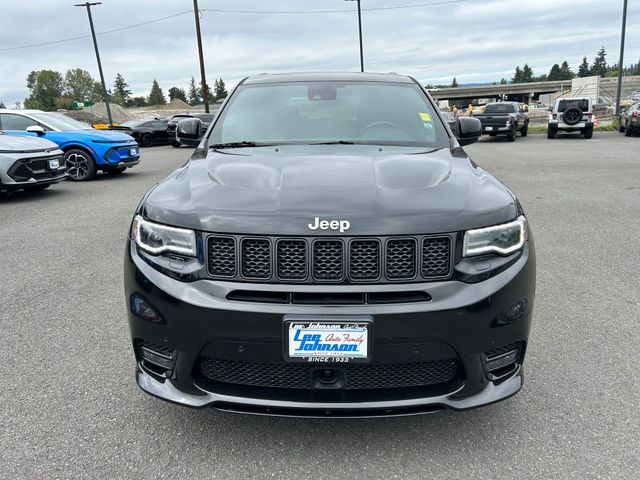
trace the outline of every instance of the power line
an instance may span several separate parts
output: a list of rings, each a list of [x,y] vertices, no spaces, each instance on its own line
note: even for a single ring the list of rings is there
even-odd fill
[[[262,10],[238,10],[216,9],[203,9],[201,11],[219,13],[233,13],[256,14],[312,14],[335,13],[350,13],[356,11],[356,9],[317,10],[292,10],[288,11],[278,10],[274,11]],[[402,5],[395,6],[362,8],[361,11],[380,11],[402,9],[416,8],[449,4],[466,2],[470,0],[442,0],[444,1],[426,3]]]
[[[279,10],[275,11],[259,10],[236,10],[214,9],[199,9],[203,12],[226,13],[251,14],[315,14],[338,13],[347,13],[354,12],[356,9],[324,10],[311,10],[287,11]],[[362,8],[362,11],[370,11],[368,12],[416,8],[458,3],[466,2],[470,0],[443,0],[441,1],[426,3],[401,5],[384,7],[376,7]],[[187,10],[163,17],[139,23],[108,30],[96,33],[98,36],[127,30],[166,20],[187,14],[191,14],[194,10]],[[11,51],[36,47],[52,45],[62,43],[89,38],[91,35],[80,36],[33,44],[11,47],[0,48],[0,51]]]
[[[193,12],[192,10],[187,10],[171,15],[147,21],[135,24],[117,28],[96,33],[96,35],[104,35],[130,29],[173,18]],[[5,48],[0,48],[0,51],[9,51],[29,48],[57,44],[72,41],[83,39],[91,37],[91,35],[84,35],[82,36],[72,37],[53,41]]]

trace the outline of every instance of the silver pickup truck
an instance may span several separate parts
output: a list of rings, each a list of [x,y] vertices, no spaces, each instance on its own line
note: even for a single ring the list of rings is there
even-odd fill
[[[0,192],[9,192],[18,190],[33,191],[38,191],[46,189],[51,185],[65,179],[67,175],[63,153],[55,143],[40,138],[10,135],[0,131]]]

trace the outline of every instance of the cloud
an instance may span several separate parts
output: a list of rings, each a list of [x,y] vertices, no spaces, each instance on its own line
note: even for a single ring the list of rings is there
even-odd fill
[[[552,64],[566,60],[575,68],[586,54],[590,61],[600,45],[607,47],[609,63],[617,63],[622,2],[603,2],[599,0],[485,0],[469,0],[464,2],[416,8],[363,12],[365,67],[371,71],[393,71],[412,75],[423,82],[450,82],[454,76],[461,82],[497,81],[502,77],[510,77],[516,65],[530,64],[536,74],[546,73]],[[202,17],[203,42],[209,83],[221,76],[230,86],[245,76],[265,72],[339,70],[354,71],[359,68],[356,12],[309,14],[271,14],[225,13],[205,11]],[[107,84],[111,86],[116,73],[121,73],[136,95],[147,95],[155,77],[166,92],[170,86],[186,86],[191,75],[199,78],[193,14],[187,13],[166,20],[98,37]],[[57,0],[39,0],[36,8],[33,2],[4,2],[0,32],[0,48],[4,48],[85,35],[90,33],[85,10]],[[0,98],[8,105],[26,97],[25,77],[32,70],[51,68],[62,72],[77,67],[88,69],[96,79],[98,75],[91,38],[20,50],[0,51]],[[104,0],[93,11],[96,30],[101,32],[190,10],[191,0],[166,1],[150,0]],[[352,10],[356,4],[335,0],[318,0],[314,2],[241,0],[200,0],[200,9],[261,10]],[[640,60],[640,38],[627,28],[626,64]],[[429,0],[362,0],[363,9],[424,2]],[[628,16],[629,27],[640,22],[640,6],[630,2]]]

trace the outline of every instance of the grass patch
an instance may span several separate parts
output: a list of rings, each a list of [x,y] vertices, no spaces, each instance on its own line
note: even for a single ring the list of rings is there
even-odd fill
[[[547,130],[547,125],[529,125],[528,132],[532,134],[546,134]],[[618,131],[619,127],[617,123],[612,123],[608,125],[598,125],[593,131]]]

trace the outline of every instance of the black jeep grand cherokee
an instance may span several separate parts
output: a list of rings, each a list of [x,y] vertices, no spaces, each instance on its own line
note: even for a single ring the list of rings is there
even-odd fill
[[[189,162],[152,188],[141,201],[133,221],[125,259],[125,290],[140,388],[157,397],[192,407],[213,406],[224,410],[285,415],[360,416],[423,413],[443,408],[466,409],[505,399],[519,391],[534,302],[535,258],[531,233],[519,202],[505,186],[470,160],[460,146],[477,140],[481,128],[476,118],[460,118],[458,139],[454,138],[428,94],[412,78],[394,75],[356,74],[301,74],[297,75],[265,75],[244,79],[230,96]],[[183,120],[177,131],[182,143],[199,137],[199,119]]]

